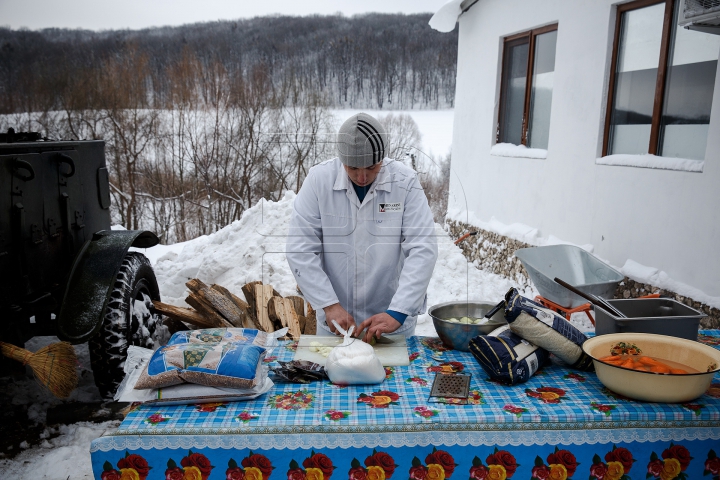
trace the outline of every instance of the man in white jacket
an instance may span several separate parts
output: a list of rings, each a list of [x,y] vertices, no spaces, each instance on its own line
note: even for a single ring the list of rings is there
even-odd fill
[[[318,334],[323,331],[337,333],[331,322],[335,321],[346,330],[357,323],[356,331],[364,333],[365,340],[390,332],[410,336],[414,334],[418,316],[426,310],[426,291],[438,256],[432,213],[415,171],[396,161],[385,157],[389,139],[380,123],[370,115],[360,113],[349,118],[340,128],[337,141],[339,157],[319,164],[311,168],[295,200],[286,247],[288,263],[304,296],[317,312]]]

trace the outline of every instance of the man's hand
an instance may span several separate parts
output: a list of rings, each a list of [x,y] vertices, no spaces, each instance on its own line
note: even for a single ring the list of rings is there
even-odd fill
[[[357,329],[358,332],[366,331],[363,340],[367,343],[369,343],[372,337],[379,338],[384,333],[390,333],[400,328],[401,324],[387,313],[383,312],[372,316],[361,323]]]
[[[348,331],[350,327],[356,324],[354,318],[338,303],[328,306],[323,309],[326,317],[326,323],[332,332],[338,335],[339,333],[331,321],[334,320],[344,329]]]

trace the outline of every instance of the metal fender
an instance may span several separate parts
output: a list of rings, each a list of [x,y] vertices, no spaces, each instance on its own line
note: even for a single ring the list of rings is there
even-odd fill
[[[110,294],[123,260],[130,247],[147,248],[157,245],[160,239],[150,231],[103,230],[93,234],[92,238],[83,245],[73,264],[57,320],[57,330],[59,339],[76,344],[86,342],[100,330]]]

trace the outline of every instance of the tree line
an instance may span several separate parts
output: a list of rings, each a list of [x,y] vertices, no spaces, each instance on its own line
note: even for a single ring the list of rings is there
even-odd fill
[[[311,16],[303,17],[275,16],[150,29],[96,32],[79,30],[47,29],[39,31],[0,29],[0,113],[10,113],[62,109],[69,96],[80,108],[99,108],[94,86],[98,78],[108,74],[107,63],[120,58],[143,57],[147,61],[136,65],[135,80],[142,88],[143,95],[135,100],[155,108],[166,108],[172,104],[178,66],[191,60],[205,68],[198,69],[196,81],[204,81],[218,65],[233,78],[244,78],[262,72],[264,81],[277,88],[290,80],[304,91],[314,91],[325,96],[331,107],[342,108],[404,109],[452,107],[455,88],[457,45],[457,33],[442,34],[431,29],[428,24],[430,14],[368,14],[351,17],[337,16]]]
[[[60,30],[0,32],[0,130],[37,131],[49,139],[104,139],[111,186],[113,223],[129,228],[153,230],[165,244],[183,241],[215,232],[241,217],[243,212],[263,198],[278,201],[288,189],[297,192],[311,165],[335,156],[335,134],[342,119],[333,118],[330,109],[344,104],[337,99],[348,94],[348,104],[356,107],[367,99],[354,84],[338,96],[337,70],[327,69],[325,88],[317,77],[317,66],[333,64],[316,51],[314,73],[310,74],[309,49],[290,48],[292,35],[314,30],[306,25],[328,25],[328,18],[340,19],[346,27],[359,19],[361,24],[374,16],[347,19],[340,17],[269,17],[234,23],[225,22],[134,32],[91,32]],[[437,164],[441,168],[418,168],[437,217],[444,215],[448,160],[423,158],[412,149],[421,141],[417,126],[409,115],[388,114],[380,117],[392,139],[388,157]],[[393,103],[408,95],[407,85],[392,84]],[[385,100],[391,87],[385,83],[377,87]],[[372,71],[357,63],[353,75]],[[232,38],[242,38],[248,48],[243,48]],[[370,31],[352,37],[366,39]]]

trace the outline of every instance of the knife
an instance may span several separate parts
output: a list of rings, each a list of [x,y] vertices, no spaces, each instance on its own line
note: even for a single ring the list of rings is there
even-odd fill
[[[376,342],[376,344],[392,344],[394,343],[392,339],[382,336],[378,337],[374,337]],[[353,336],[354,338],[362,340],[362,339],[365,335],[365,330],[361,331],[363,332],[354,332]]]

